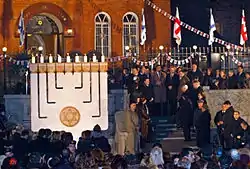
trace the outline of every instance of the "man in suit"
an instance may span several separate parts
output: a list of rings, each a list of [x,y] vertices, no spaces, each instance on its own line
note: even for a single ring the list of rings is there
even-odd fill
[[[136,103],[132,102],[130,104],[129,110],[121,111],[116,113],[115,116],[116,127],[115,138],[115,151],[117,154],[124,155],[125,152],[127,152],[131,154],[135,154],[136,140],[136,135],[138,134],[139,128],[139,123],[138,116],[136,110]]]
[[[188,87],[189,86],[185,85],[181,87],[182,93],[182,95],[179,100],[179,108],[178,112],[181,118],[181,124],[183,129],[185,140],[186,141],[191,141],[191,137],[190,130],[192,123],[193,120],[192,115],[193,110],[192,103],[189,97],[188,92]]]
[[[179,83],[179,78],[175,71],[177,69],[173,66],[171,66],[169,70],[169,74],[167,74],[166,79],[167,96],[168,106],[168,115],[172,116],[173,115],[176,113],[177,105],[177,95]]]
[[[245,73],[242,65],[238,66],[237,81],[237,85],[239,89],[241,89],[245,88],[245,81],[246,77],[245,79]]]
[[[234,111],[233,116],[232,126],[231,136],[233,140],[233,148],[239,149],[237,148],[242,148],[241,144],[242,142],[241,143],[241,138],[244,134],[244,130],[243,130],[241,125],[242,123],[246,123],[240,116],[240,112],[238,111]]]
[[[160,65],[159,64],[156,68],[156,71],[152,74],[151,79],[152,84],[153,88],[154,96],[154,115],[163,115],[163,113],[166,113],[166,89],[165,85],[166,75],[162,70]]]
[[[140,81],[140,85],[143,85],[144,80],[147,78],[149,78],[147,72],[147,70],[145,66],[142,66],[140,70],[139,77]]]
[[[230,100],[229,102],[228,100],[224,102],[224,104],[226,107],[226,111],[224,116],[223,117],[224,131],[225,147],[227,149],[231,149],[233,145],[232,144],[231,132],[233,127],[233,118],[234,110],[233,105],[232,107]]]
[[[151,83],[150,85],[150,80],[149,78],[145,78],[144,82],[143,83],[141,87],[140,85],[140,90],[142,94],[142,96],[144,96],[146,98],[147,102],[152,102],[154,100],[153,97],[154,96],[153,93],[153,89]]]
[[[189,95],[190,93],[190,98],[192,102],[194,110],[197,108],[198,108],[198,106],[197,101],[199,100],[198,95],[199,93],[203,93],[204,92],[202,86],[201,87],[200,82],[197,78],[195,81],[194,79],[192,83],[193,85],[191,89]]]
[[[228,89],[237,89],[237,78],[233,71],[231,70],[229,70],[228,75],[227,83]]]
[[[140,82],[139,73],[139,68],[137,67],[133,67],[132,70],[132,74],[131,74],[128,76],[127,81],[128,93],[131,94],[133,92],[136,85],[136,80],[137,78],[139,83]]]
[[[180,98],[182,94],[181,89],[182,86],[187,85],[190,87],[191,87],[190,80],[186,74],[187,73],[182,70],[179,70],[178,74],[179,78],[179,81],[178,94],[177,98],[179,99]]]
[[[220,144],[224,149],[224,116],[226,112],[226,105],[223,104],[221,110],[216,113],[214,120],[214,122],[217,127],[217,131],[219,138]]]
[[[188,72],[188,74],[187,75],[190,80],[191,81],[196,80],[200,81],[201,84],[203,84],[203,74],[200,70],[197,65],[197,63],[193,63],[192,66],[192,70]]]
[[[153,104],[152,105],[154,98],[152,85],[150,83],[150,79],[148,78],[147,77],[144,81],[143,85],[140,88],[140,89],[142,96],[144,96],[145,97],[147,102],[146,103],[148,107],[150,115],[151,115],[151,114],[153,110],[152,108]]]

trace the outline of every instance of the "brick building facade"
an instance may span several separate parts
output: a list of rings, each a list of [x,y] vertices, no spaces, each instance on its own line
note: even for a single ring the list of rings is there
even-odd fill
[[[56,0],[52,1],[46,0],[0,0],[1,23],[0,28],[0,46],[4,46],[8,47],[8,51],[15,52],[20,52],[19,44],[18,23],[21,11],[23,10],[24,20],[27,32],[26,45],[27,49],[43,46],[47,54],[51,53],[54,54],[58,53],[63,54],[72,51],[79,51],[82,53],[86,53],[91,50],[96,49],[110,56],[123,55],[124,51],[125,45],[130,45],[138,51],[143,52],[143,48],[135,45],[139,43],[140,39],[141,15],[142,8],[144,8],[144,0],[66,0]],[[151,46],[158,47],[159,45],[170,46],[171,42],[171,26],[170,21],[151,9],[145,5],[145,13],[146,17],[148,38],[147,45],[144,49]],[[170,0],[154,0],[154,2],[170,13]]]

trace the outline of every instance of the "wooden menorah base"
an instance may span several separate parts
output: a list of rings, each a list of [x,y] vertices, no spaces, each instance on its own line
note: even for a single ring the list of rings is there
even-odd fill
[[[30,72],[33,73],[56,73],[54,72],[60,73],[64,73],[71,72],[69,73],[76,72],[107,72],[108,68],[108,63],[106,62],[86,62],[82,63],[40,63],[30,64]]]

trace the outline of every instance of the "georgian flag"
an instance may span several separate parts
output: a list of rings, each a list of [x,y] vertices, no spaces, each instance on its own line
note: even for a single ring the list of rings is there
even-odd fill
[[[214,31],[216,31],[216,28],[214,18],[212,13],[212,9],[210,9],[210,23],[209,34],[209,38],[208,45],[212,45],[214,41]]]
[[[23,11],[21,11],[21,13],[18,26],[18,31],[20,35],[20,46],[23,46],[24,44],[25,37],[24,26],[24,22]]]
[[[244,10],[242,10],[242,20],[241,25],[240,40],[240,45],[244,45],[245,43],[248,39],[247,33],[246,20]]]
[[[144,9],[142,9],[142,15],[141,30],[141,43],[139,44],[144,45],[147,38],[146,35],[146,25],[144,13]]]
[[[177,39],[176,40],[177,45],[179,46],[181,43],[182,38],[181,37],[181,25],[180,25],[181,23],[179,15],[179,11],[177,6],[176,9],[176,15],[174,23],[173,38]]]

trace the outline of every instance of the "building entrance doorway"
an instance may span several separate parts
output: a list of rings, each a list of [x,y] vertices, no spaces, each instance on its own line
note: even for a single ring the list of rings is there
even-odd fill
[[[57,54],[63,55],[64,51],[64,39],[62,30],[63,30],[61,25],[56,21],[50,17],[44,14],[40,14],[42,15],[36,15],[31,18],[27,24],[26,29],[26,50],[30,53],[37,53],[38,51],[38,47],[42,46],[43,48],[43,54],[46,55],[52,54],[53,56],[57,56]]]

